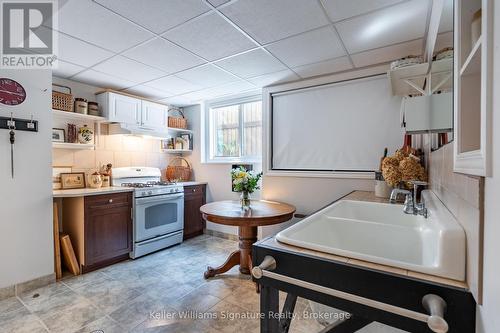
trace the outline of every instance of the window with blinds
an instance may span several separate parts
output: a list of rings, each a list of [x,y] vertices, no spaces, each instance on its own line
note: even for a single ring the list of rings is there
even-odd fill
[[[256,100],[233,104],[210,107],[209,112],[210,160],[254,160],[261,159],[262,151],[262,104],[260,100]]]

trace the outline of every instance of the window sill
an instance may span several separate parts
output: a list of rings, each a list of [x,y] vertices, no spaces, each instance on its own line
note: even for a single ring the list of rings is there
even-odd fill
[[[263,160],[253,159],[233,159],[229,160],[221,159],[215,159],[211,160],[205,160],[200,163],[203,164],[261,164]]]
[[[354,171],[342,172],[326,172],[304,171],[284,171],[272,170],[268,170],[264,172],[264,176],[277,177],[288,177],[311,178],[327,178],[350,179],[365,179],[374,180],[375,176],[373,172],[358,172]]]

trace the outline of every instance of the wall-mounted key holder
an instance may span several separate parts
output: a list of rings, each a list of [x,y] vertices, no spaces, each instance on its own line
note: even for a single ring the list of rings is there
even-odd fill
[[[21,131],[38,132],[38,121],[31,119],[25,119],[6,117],[0,117],[0,129],[8,129],[6,130],[14,129],[17,131]]]

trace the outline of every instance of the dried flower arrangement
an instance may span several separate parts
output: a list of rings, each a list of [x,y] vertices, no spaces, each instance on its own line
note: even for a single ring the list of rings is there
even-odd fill
[[[398,150],[394,155],[384,158],[382,165],[382,170],[383,176],[387,184],[392,187],[398,187],[402,182],[406,188],[411,189],[412,187],[409,181],[414,180],[427,181],[427,174],[425,168],[420,163],[420,159],[406,150]]]

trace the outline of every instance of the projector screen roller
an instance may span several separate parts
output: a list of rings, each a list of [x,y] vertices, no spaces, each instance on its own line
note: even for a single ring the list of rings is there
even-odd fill
[[[400,125],[400,113],[401,97],[392,96],[388,79],[384,74],[372,77],[353,80],[277,93],[272,94],[271,118],[272,122],[271,148],[272,158],[272,170],[317,171],[344,171],[349,172],[358,171],[365,172],[378,170],[381,157],[386,146],[391,153],[402,146],[404,132]]]

